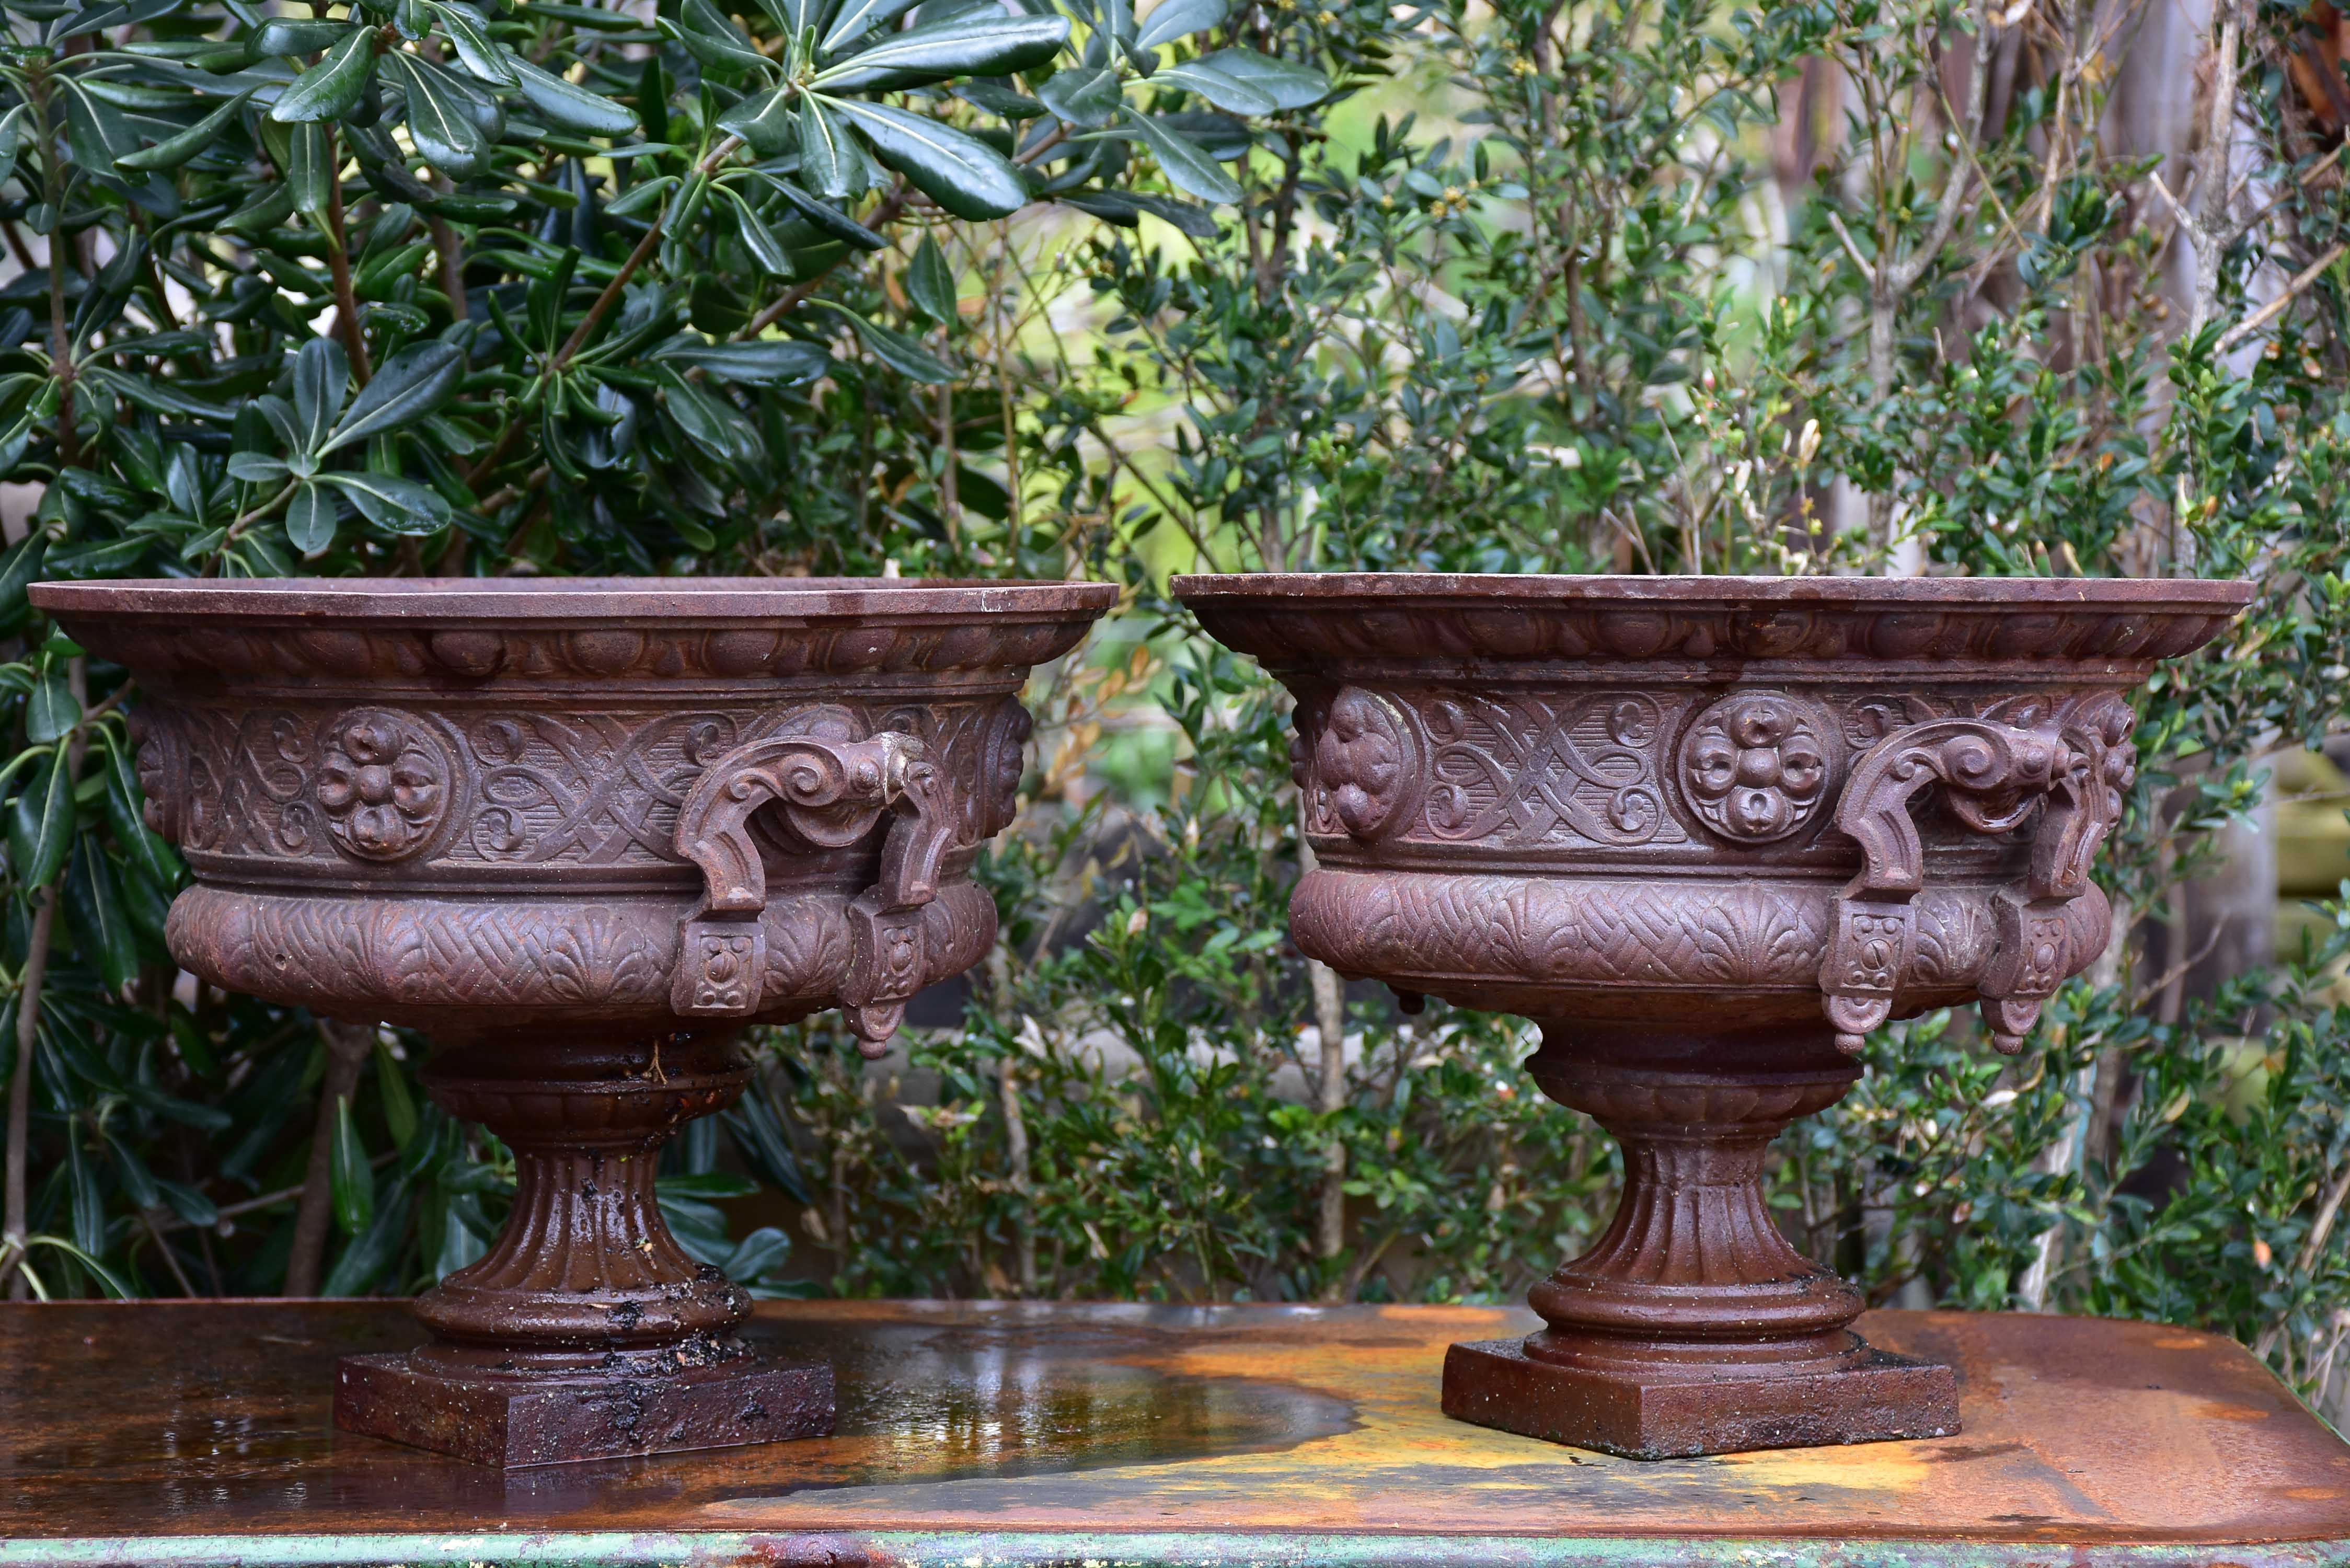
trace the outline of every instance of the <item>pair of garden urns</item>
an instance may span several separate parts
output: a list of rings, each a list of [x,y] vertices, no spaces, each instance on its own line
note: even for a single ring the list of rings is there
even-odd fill
[[[515,1161],[513,1212],[491,1251],[418,1299],[426,1345],[340,1363],[335,1416],[342,1427],[494,1464],[521,1464],[774,1440],[832,1429],[831,1368],[744,1342],[745,1293],[677,1247],[655,1204],[657,1152],[676,1128],[742,1093],[739,1031],[837,1008],[869,1056],[883,1053],[911,996],[981,961],[997,937],[993,900],[969,875],[983,845],[1014,824],[1031,720],[1017,698],[1033,668],[1071,654],[1118,591],[1091,583],[518,579],[40,584],[32,599],[96,658],[128,669],[149,825],[178,846],[192,875],[168,923],[177,962],[208,982],[330,1017],[425,1031],[432,1097],[504,1139]],[[1211,636],[1259,659],[1295,697],[1293,769],[1312,861],[1291,902],[1295,946],[1344,976],[1535,1020],[1543,1043],[1525,1065],[1548,1096],[1596,1117],[1624,1147],[1623,1205],[1596,1245],[1534,1288],[1534,1334],[1451,1347],[1441,1383],[1445,1412],[1485,1426],[1642,1457],[1943,1434],[1960,1419],[1950,1369],[1873,1350],[1850,1330],[1862,1299],[1782,1239],[1763,1198],[1769,1140],[1848,1090],[1870,1031],[1923,1010],[1979,1002],[1990,1045],[2016,1051],[2043,1001],[2108,947],[2113,917],[2090,869],[2134,785],[2130,691],[2226,628],[2250,587],[2194,580],[1575,577],[1310,574],[1177,577],[1171,587]]]

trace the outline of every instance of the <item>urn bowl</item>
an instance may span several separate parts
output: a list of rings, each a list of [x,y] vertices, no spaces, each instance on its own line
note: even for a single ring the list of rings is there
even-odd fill
[[[899,977],[899,991],[961,972],[993,941],[993,904],[965,875],[980,846],[1011,821],[1030,720],[1016,697],[1030,668],[1069,651],[1116,592],[1107,585],[777,579],[369,579],[39,585],[35,600],[96,654],[129,667],[140,685],[135,721],[150,824],[181,848],[196,884],[172,909],[169,940],[182,965],[222,986],[332,1015],[418,1026],[450,1043],[522,1027],[629,1043],[693,1018],[781,1023],[839,1003],[858,961],[849,906],[881,877],[886,846],[917,839],[920,970]],[[681,991],[697,913],[746,940],[709,959],[728,977],[697,1000]],[[910,767],[927,787],[899,789]]]

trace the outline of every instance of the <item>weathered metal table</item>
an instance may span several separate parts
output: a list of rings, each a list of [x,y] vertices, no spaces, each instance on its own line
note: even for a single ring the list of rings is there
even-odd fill
[[[2112,1321],[1887,1312],[1863,1324],[1874,1343],[1959,1366],[1965,1432],[1950,1438],[1652,1463],[1610,1459],[1448,1421],[1437,1409],[1443,1345],[1529,1329],[1524,1314],[1466,1309],[1004,1305],[856,1302],[763,1304],[753,1332],[824,1349],[841,1376],[840,1436],[806,1443],[500,1472],[328,1428],[332,1362],[342,1353],[403,1346],[419,1332],[399,1303],[73,1304],[0,1309],[0,1564],[760,1563],[769,1568],[1264,1563],[1297,1568],[1891,1568],[1892,1564],[2262,1568],[2350,1562],[2350,1452],[2241,1349],[2207,1334]]]

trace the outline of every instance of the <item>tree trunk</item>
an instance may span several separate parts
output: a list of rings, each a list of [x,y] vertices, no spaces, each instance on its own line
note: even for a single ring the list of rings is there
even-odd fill
[[[1316,1110],[1333,1116],[1346,1106],[1346,1070],[1344,1055],[1345,1009],[1342,982],[1334,971],[1310,957],[1305,961],[1320,1045],[1318,1075],[1315,1083]],[[1344,1254],[1346,1239],[1345,1189],[1347,1162],[1344,1140],[1333,1131],[1326,1145],[1317,1220],[1316,1256],[1332,1266]],[[1301,877],[1315,868],[1315,855],[1305,833],[1304,795],[1300,795],[1298,852]],[[1333,1266],[1321,1292],[1324,1301],[1342,1301],[1345,1289],[1344,1274]]]
[[[376,1027],[326,1020],[320,1025],[327,1050],[327,1064],[314,1120],[314,1131],[283,1291],[286,1296],[314,1297],[318,1287],[331,1210],[331,1158],[338,1103],[352,1094],[376,1040]]]

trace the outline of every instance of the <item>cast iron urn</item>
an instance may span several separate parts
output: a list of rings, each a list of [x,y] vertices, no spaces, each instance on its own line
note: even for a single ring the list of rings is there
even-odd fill
[[[32,598],[96,656],[123,664],[139,681],[134,726],[150,824],[181,848],[194,881],[172,907],[167,935],[178,962],[212,983],[347,1021],[414,1026],[435,1042],[426,1086],[451,1114],[484,1124],[515,1151],[517,1192],[503,1235],[415,1303],[432,1341],[411,1354],[352,1355],[339,1364],[335,1417],[341,1427],[504,1466],[764,1441],[829,1432],[834,1395],[828,1365],[755,1355],[733,1333],[749,1310],[743,1290],[678,1247],[654,1200],[658,1150],[684,1123],[733,1103],[750,1076],[734,1046],[740,1029],[839,1007],[868,1054],[879,1055],[914,992],[977,962],[997,933],[993,898],[967,877],[981,845],[1010,824],[1031,720],[1016,698],[1031,667],[1070,651],[1117,596],[1110,585],[760,580],[396,580],[38,584]]]
[[[1453,1345],[1443,1374],[1447,1414],[1523,1434],[1645,1458],[1947,1434],[1959,1423],[1950,1369],[1872,1349],[1850,1330],[1863,1298],[1783,1240],[1763,1200],[1765,1148],[1790,1121],[1835,1104],[1859,1076],[1862,1037],[1889,1019],[1977,1002],[1992,1045],[2015,1052],[2047,997],[2106,948],[2112,916],[2090,868],[2134,782],[2129,693],[2161,660],[2204,645],[2251,598],[2247,584],[2199,581],[1266,575],[1177,577],[1173,588],[1212,636],[1262,661],[1295,696],[1294,765],[1316,865],[1295,889],[1290,927],[1299,948],[1345,975],[1536,1021],[1543,1043],[1525,1065],[1546,1096],[1592,1116],[1623,1146],[1626,1190],[1609,1230],[1530,1293],[1544,1328],[1525,1339]]]

